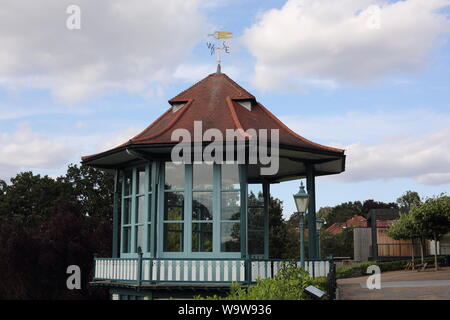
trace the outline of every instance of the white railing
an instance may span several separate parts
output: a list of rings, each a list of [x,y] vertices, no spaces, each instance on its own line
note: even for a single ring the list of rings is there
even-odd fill
[[[258,261],[251,261],[251,278],[253,282],[258,278],[267,278],[274,277],[283,264],[288,264],[288,261],[278,260],[260,260]],[[327,260],[309,260],[304,262],[304,267],[311,277],[325,277],[328,275],[330,268],[330,262]],[[300,267],[302,263],[296,262],[297,266]]]
[[[253,283],[258,278],[270,278],[275,276],[284,263],[290,263],[286,260],[251,260],[247,261],[243,259],[150,259],[127,258],[125,259],[113,258],[95,258],[94,280],[105,280],[137,282],[211,282],[215,283],[244,282],[249,277]],[[330,262],[327,260],[309,260],[305,262],[304,269],[309,272],[311,277],[319,277],[328,275],[330,268]],[[249,266],[249,275],[246,275],[246,265]],[[296,266],[301,266],[299,261]]]
[[[245,260],[200,260],[178,259],[142,259],[142,264],[140,268],[138,259],[95,258],[95,265],[94,280],[140,281],[173,282],[241,282],[245,281]],[[142,278],[137,277],[140,273]]]

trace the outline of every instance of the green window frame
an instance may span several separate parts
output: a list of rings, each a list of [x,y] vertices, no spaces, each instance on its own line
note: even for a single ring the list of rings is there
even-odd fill
[[[186,177],[185,166],[181,164],[175,164],[171,162],[163,162],[164,174],[161,175],[162,178],[163,194],[162,234],[162,252],[166,255],[175,255],[185,252],[186,244],[185,234],[186,234],[185,226],[186,216],[185,200]],[[168,174],[168,170],[173,170],[173,174]]]
[[[241,185],[243,171],[242,165],[234,164],[235,184],[222,188],[222,164],[185,164],[183,173],[179,172],[176,187],[166,186],[167,168],[173,165],[169,162],[162,162],[159,167],[161,171],[159,176],[158,227],[159,231],[157,244],[158,250],[157,257],[169,258],[241,258],[243,253],[241,238],[247,238],[242,233],[246,223],[241,223],[247,209],[241,206],[246,203],[246,198],[242,201],[243,197]],[[236,215],[232,218],[222,219],[222,205],[229,197],[237,198]],[[221,240],[225,230],[229,232],[231,226],[237,239],[231,247],[227,246],[228,250],[221,250]],[[184,212],[169,219],[168,210],[177,206],[177,212]],[[174,199],[174,194],[178,195],[178,200]],[[205,170],[201,170],[197,172],[202,165]],[[171,241],[170,248],[168,246],[167,241]],[[184,185],[180,181],[184,179]]]
[[[123,170],[122,179],[121,231],[121,257],[125,258],[130,257],[136,257],[138,252],[138,247],[140,247],[145,257],[150,256],[152,246],[150,241],[152,233],[152,196],[153,192],[152,167],[152,163],[143,163]]]

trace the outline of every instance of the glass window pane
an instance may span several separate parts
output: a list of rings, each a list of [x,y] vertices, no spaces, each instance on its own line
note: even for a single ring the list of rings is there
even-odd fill
[[[212,192],[193,192],[192,215],[192,220],[212,220],[213,216],[213,196]]]
[[[240,223],[222,222],[221,225],[221,252],[240,252]]]
[[[131,195],[132,191],[132,172],[131,170],[127,170],[125,171],[124,180],[124,196]]]
[[[141,196],[136,198],[136,218],[135,222],[140,224],[144,223],[145,219],[145,196]]]
[[[264,198],[263,194],[262,185],[260,184],[249,184],[248,187],[248,206],[264,206]]]
[[[165,192],[164,216],[164,220],[183,220],[184,218],[184,196],[182,192]]]
[[[249,250],[250,254],[264,254],[264,232],[258,231],[249,231]]]
[[[249,207],[248,210],[248,220],[249,230],[264,230],[264,208],[258,207]]]
[[[183,252],[183,223],[164,223],[164,252]]]
[[[123,220],[123,224],[130,224],[131,222],[131,200],[129,197],[128,199],[124,199],[124,205]]]
[[[122,238],[123,236],[122,244],[123,246],[122,251],[123,253],[127,253],[131,252],[131,228],[129,227],[126,227],[122,228]]]
[[[213,249],[212,243],[213,223],[192,223],[192,252],[212,252],[212,247]]]
[[[165,165],[165,189],[184,189],[184,165],[182,164],[175,164],[171,162],[166,162]]]
[[[137,194],[143,194],[145,191],[145,179],[146,171],[145,167],[141,167],[137,168],[136,176],[137,182],[136,181],[137,190]]]
[[[239,169],[238,164],[224,164],[221,166],[222,172],[222,188],[223,190],[230,189],[234,189],[238,190],[240,189],[239,178]]]
[[[224,220],[239,220],[240,218],[240,192],[238,191],[236,192],[222,192],[221,211],[221,219]]]
[[[202,163],[200,164],[193,164],[193,189],[200,189],[207,190],[212,189],[213,173],[213,165],[211,164]]]
[[[140,247],[143,253],[145,249],[144,246],[144,227],[142,224],[141,226],[137,226],[135,231],[136,233],[136,239],[135,252],[138,252],[138,248]]]

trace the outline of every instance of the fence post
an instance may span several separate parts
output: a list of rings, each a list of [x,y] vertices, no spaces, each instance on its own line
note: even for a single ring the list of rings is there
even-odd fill
[[[97,253],[94,253],[93,256],[94,257],[93,262],[94,260],[93,265],[93,275],[92,277],[94,281],[96,277],[96,265],[97,257]]]
[[[247,284],[250,285],[252,280],[251,265],[251,258],[249,257],[247,257],[245,261],[246,275],[247,279],[246,279]]]
[[[142,278],[142,266],[143,258],[142,260],[143,254],[141,249],[139,246],[138,250],[138,254],[137,269],[137,282],[139,287],[141,286]]]
[[[337,286],[336,275],[336,266],[335,264],[332,256],[331,256],[327,259],[329,259],[329,270],[327,278],[327,282],[328,286],[327,285],[329,301],[330,300],[335,300],[336,298],[336,290]]]

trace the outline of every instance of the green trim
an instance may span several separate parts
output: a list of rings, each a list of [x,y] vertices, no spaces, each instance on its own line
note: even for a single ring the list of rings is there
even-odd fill
[[[114,183],[113,206],[113,228],[112,251],[112,257],[119,257],[120,248],[119,235],[119,221],[120,217],[119,202],[120,193],[119,192],[119,177],[120,173],[118,169],[115,172]]]
[[[264,208],[264,258],[267,259],[270,257],[269,238],[270,228],[269,224],[270,218],[270,184],[266,181],[264,183],[263,181],[263,186]]]
[[[308,259],[317,259],[317,240],[316,233],[317,235],[316,228],[316,212],[315,189],[315,178],[314,165],[310,164],[306,164],[307,178],[307,191],[309,196],[308,215],[308,233],[309,231],[308,237],[309,255]]]

